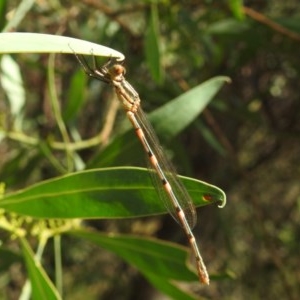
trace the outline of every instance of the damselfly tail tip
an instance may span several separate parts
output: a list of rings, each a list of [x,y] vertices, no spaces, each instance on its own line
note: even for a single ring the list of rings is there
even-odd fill
[[[199,277],[200,283],[207,285],[211,284],[210,283],[209,277],[207,273],[205,272],[206,273],[201,272],[203,273],[199,273]]]
[[[210,282],[208,273],[206,268],[203,262],[204,261],[198,261],[197,265],[197,269],[200,283],[207,285],[209,285]]]
[[[209,278],[207,276],[206,278],[202,278],[201,281],[203,284],[208,285],[210,284]]]

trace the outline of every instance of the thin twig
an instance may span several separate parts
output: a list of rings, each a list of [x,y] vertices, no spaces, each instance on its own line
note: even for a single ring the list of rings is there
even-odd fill
[[[265,25],[282,34],[287,36],[292,39],[298,41],[300,41],[300,35],[276,23],[264,15],[248,7],[245,7],[244,5],[243,9],[245,14],[252,18],[253,19]]]

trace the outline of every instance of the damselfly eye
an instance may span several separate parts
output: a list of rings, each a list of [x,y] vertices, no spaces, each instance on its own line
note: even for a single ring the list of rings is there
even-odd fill
[[[113,68],[112,72],[113,72],[115,76],[124,75],[125,75],[126,71],[126,69],[121,65],[114,65]]]

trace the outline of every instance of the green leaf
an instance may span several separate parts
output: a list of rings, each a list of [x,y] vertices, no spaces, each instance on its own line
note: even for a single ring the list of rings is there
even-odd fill
[[[86,41],[69,37],[62,36],[56,35],[33,33],[24,33],[14,32],[12,33],[0,33],[0,53],[67,53],[74,54],[74,52],[80,54],[100,56],[111,57],[115,57],[119,60],[124,60],[124,55],[117,51],[113,49],[100,45]]]
[[[243,2],[245,1],[241,0],[230,0],[229,3],[229,5],[234,15],[237,19],[242,20],[244,19]]]
[[[5,17],[6,13],[7,3],[9,1],[3,0],[1,1],[0,2],[0,31],[2,31],[2,27],[3,28],[6,21],[6,15]]]
[[[183,247],[167,242],[160,241],[152,238],[146,238],[127,235],[119,235],[113,234],[107,235],[98,233],[94,233],[82,231],[73,231],[71,234],[92,242],[116,254],[130,264],[134,266],[158,289],[169,296],[173,299],[196,299],[193,296],[179,289],[174,280],[191,282],[192,281],[198,281],[198,276],[189,269],[186,263],[188,259],[188,251]]]
[[[68,93],[68,100],[66,105],[63,110],[63,119],[67,122],[73,119],[77,114],[82,106],[82,105],[84,101],[84,94],[86,83],[88,77],[86,75],[82,70],[77,70],[79,71],[75,73],[71,79],[71,82],[70,87]]]
[[[9,19],[8,23],[6,24],[4,29],[1,31],[6,32],[14,31],[17,27],[18,28],[20,24],[25,18],[27,14],[31,9],[35,2],[34,0],[22,0],[24,1],[19,1],[19,4],[15,7],[14,8],[14,12],[12,15],[12,17],[8,18],[7,17],[4,19]],[[3,0],[2,0],[1,2],[7,2]]]
[[[35,300],[46,299],[62,299],[58,293],[50,280],[46,274],[39,261],[36,260],[33,252],[26,240],[24,238],[20,238],[21,243],[24,257],[25,258],[26,266],[29,276],[31,284],[32,295],[31,299]]]
[[[161,65],[161,55],[159,45],[159,21],[157,7],[154,3],[151,6],[151,13],[149,22],[145,36],[145,50],[146,58],[151,74],[153,78],[157,83],[161,83],[163,79],[163,73]]]
[[[231,81],[228,77],[220,76],[211,79],[182,94],[178,97],[162,106],[149,116],[150,120],[154,127],[156,132],[159,132],[164,138],[164,140],[173,138],[175,136],[193,122],[209,103],[225,82]]]
[[[3,55],[1,61],[1,84],[7,96],[8,100],[10,104],[11,112],[14,117],[20,117],[20,115],[25,103],[25,91],[21,73],[19,66],[10,55]],[[20,128],[17,126],[18,130]]]
[[[231,18],[227,18],[229,19],[224,19],[210,24],[206,29],[205,32],[210,35],[233,35],[242,34],[248,30],[249,30],[250,25],[246,22],[238,21],[238,20]]]
[[[0,201],[0,207],[12,212],[24,215],[43,218],[125,218],[161,214],[166,213],[166,209],[161,201],[159,200],[147,170],[140,168],[123,168],[94,169],[75,173],[42,182],[15,193],[4,196]],[[223,191],[216,187],[194,179],[182,177],[183,182],[195,203],[196,206],[204,205],[215,202],[221,202],[225,204],[226,199]],[[211,194],[211,199],[206,196]]]
[[[125,166],[132,165],[145,166],[145,154],[143,149],[132,128],[129,127],[128,131],[114,139],[112,143],[108,145],[105,149],[98,153],[90,160],[88,164],[88,168],[108,167],[117,166]]]

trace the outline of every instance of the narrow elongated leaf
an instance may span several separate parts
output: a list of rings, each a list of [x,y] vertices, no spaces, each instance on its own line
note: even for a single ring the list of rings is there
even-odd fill
[[[79,54],[91,55],[100,56],[111,57],[115,57],[119,60],[123,60],[125,55],[113,49],[100,45],[83,40],[63,36],[46,34],[34,33],[26,33],[14,32],[12,33],[0,33],[0,53],[68,53],[72,54],[75,52]]]
[[[242,0],[230,0],[229,2],[229,6],[231,9],[234,15],[237,19],[242,20],[244,19],[243,4],[244,4]]]
[[[173,100],[160,107],[152,114],[149,117],[156,131],[165,139],[170,139],[175,136],[193,122],[205,108],[223,85],[224,83],[229,81],[228,77],[221,76],[210,79],[182,94]]]
[[[0,207],[12,212],[20,214],[43,218],[121,218],[142,216],[166,213],[166,209],[159,199],[151,181],[147,170],[140,168],[127,168],[94,169],[75,173],[42,182],[20,191],[3,197],[0,202]],[[196,206],[217,202],[225,203],[225,193],[216,187],[200,181],[193,179],[182,177],[183,181],[187,188],[191,196],[195,201]]]
[[[25,103],[25,90],[23,84],[20,68],[10,55],[3,55],[1,62],[1,74],[0,81],[1,79],[1,84],[7,96],[10,105],[11,112],[15,118],[16,117],[20,116],[21,111]]]
[[[27,14],[31,9],[35,2],[34,0],[22,0],[24,1],[19,1],[18,6],[17,4],[14,8],[14,11],[11,17],[9,18],[5,17],[4,19],[8,19],[8,24],[7,22],[3,30],[3,32],[7,32],[14,31],[17,27],[18,29],[19,25],[26,16]],[[2,3],[5,2],[9,2],[7,1],[1,1]]]
[[[169,296],[173,299],[196,299],[193,296],[179,289],[174,280],[191,282],[192,281],[198,281],[198,276],[187,267],[188,251],[184,248],[174,244],[150,238],[146,238],[127,235],[107,235],[81,231],[71,232],[71,233],[86,240],[88,240],[116,254],[130,264],[134,266],[158,289]]]
[[[67,102],[62,113],[63,113],[63,119],[67,122],[74,118],[79,111],[82,106],[84,102],[84,86],[86,85],[87,77],[80,69],[79,72],[76,72],[71,79],[70,89],[69,87]]]
[[[149,68],[152,76],[157,83],[161,83],[163,79],[163,74],[161,62],[161,55],[159,45],[159,23],[157,7],[154,3],[151,6],[151,13],[146,32],[145,39],[145,45],[146,57]]]
[[[143,149],[135,134],[134,130],[130,126],[130,129],[125,132],[121,135],[117,137],[102,151],[96,155],[89,161],[88,166],[90,168],[97,168],[110,167],[124,165],[130,165],[145,166],[145,154]]]
[[[139,237],[131,235],[103,234],[84,231],[71,231],[72,234],[93,242],[108,250],[117,254],[131,264],[135,265],[137,267],[143,272],[171,279],[190,281],[198,280],[197,275],[192,272],[187,268],[186,263],[188,257],[187,248],[185,248],[169,242],[165,242],[151,238]]]
[[[249,24],[244,22],[241,22],[235,19],[231,18],[227,19],[225,19],[218,21],[217,21],[209,25],[206,29],[206,33],[210,34],[219,35],[226,35],[231,34],[229,35],[238,34],[242,34],[247,30],[249,30]]]
[[[32,295],[31,299],[35,300],[46,299],[62,299],[58,293],[42,267],[38,261],[34,258],[34,254],[29,245],[25,239],[21,238],[21,242],[23,253],[25,260],[26,264],[26,268],[28,272],[31,284]]]
[[[6,13],[7,3],[9,1],[0,1],[0,24],[1,32],[6,21],[6,16],[5,18]]]

